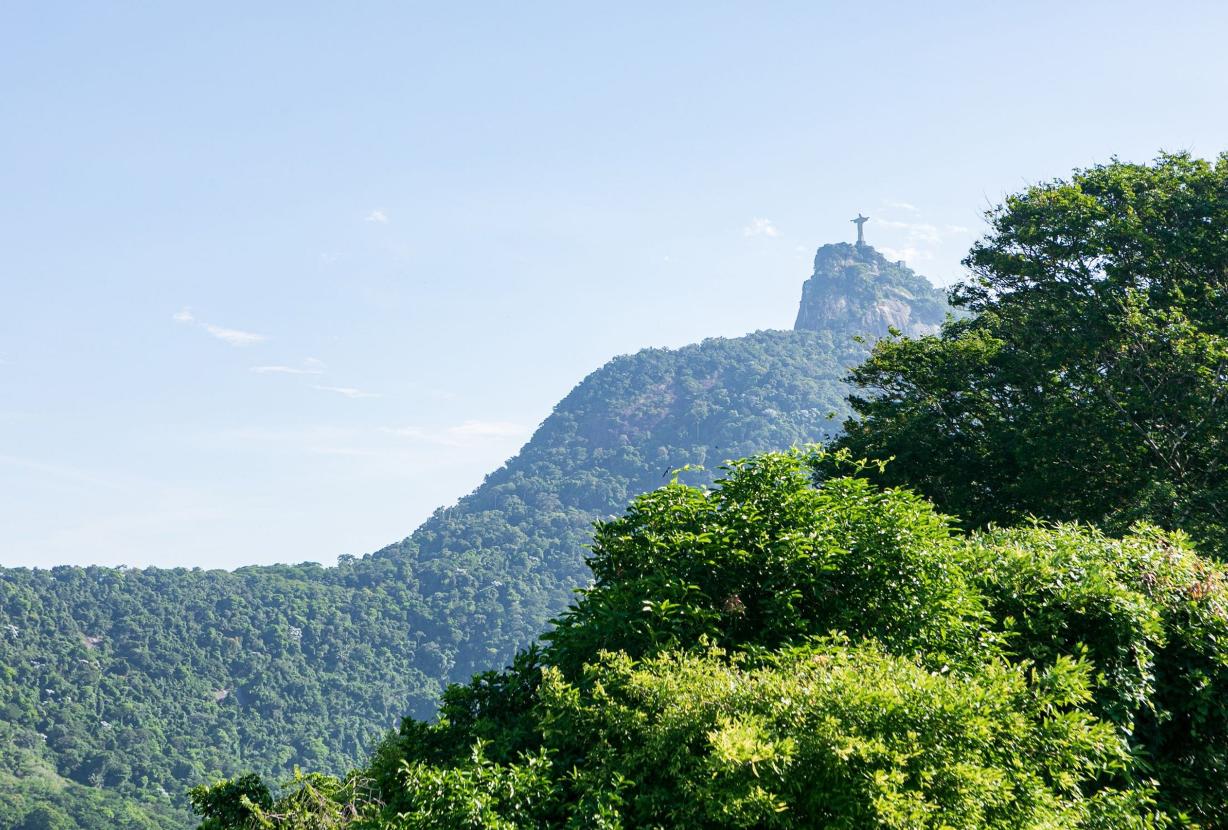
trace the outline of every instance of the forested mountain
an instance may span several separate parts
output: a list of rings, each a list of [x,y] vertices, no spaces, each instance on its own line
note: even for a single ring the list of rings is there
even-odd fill
[[[1213,162],[1167,153],[1150,164],[1109,163],[1028,188],[989,213],[990,230],[965,260],[975,277],[951,293],[969,316],[946,321],[937,334],[898,336],[911,319],[896,314],[885,337],[854,371],[856,419],[830,448],[767,454],[734,462],[711,490],[673,482],[635,499],[620,517],[597,524],[589,565],[595,580],[542,638],[502,670],[488,670],[445,690],[437,722],[406,718],[361,767],[342,778],[310,774],[276,790],[252,775],[192,791],[202,830],[423,830],[699,828],[892,828],[896,830],[1228,830],[1228,527],[1223,506],[1228,495],[1228,153]],[[836,258],[852,281],[876,269],[845,252]]]
[[[507,662],[516,648],[533,640],[589,578],[584,563],[592,522],[619,513],[630,498],[665,483],[679,467],[703,465],[682,475],[687,482],[707,484],[723,460],[828,438],[847,413],[845,375],[869,350],[858,335],[876,335],[900,320],[900,302],[919,320],[930,321],[943,296],[906,269],[891,266],[869,248],[843,245],[820,248],[795,332],[772,331],[617,358],[581,382],[553,411],[522,451],[455,506],[439,510],[409,538],[364,558],[345,557],[334,568],[310,564],[220,571],[98,568],[4,569],[0,580],[0,827],[189,826],[183,793],[190,785],[245,769],[279,781],[297,765],[340,773],[362,757],[375,739],[406,713],[429,717],[443,683]],[[829,302],[846,288],[851,292],[843,304]]]

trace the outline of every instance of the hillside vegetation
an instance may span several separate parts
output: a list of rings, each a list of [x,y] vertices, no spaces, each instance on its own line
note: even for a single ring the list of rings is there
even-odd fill
[[[616,359],[584,380],[556,408],[521,452],[458,504],[438,511],[408,539],[367,557],[344,557],[334,568],[308,564],[222,571],[54,567],[50,570],[0,569],[0,768],[0,828],[31,827],[60,817],[93,814],[98,795],[122,796],[155,827],[188,827],[186,788],[246,769],[279,781],[297,766],[339,774],[355,764],[404,714],[429,717],[446,682],[509,660],[516,649],[531,642],[589,578],[583,563],[594,520],[614,515],[636,494],[652,489],[685,464],[707,467],[686,473],[689,481],[708,482],[723,459],[824,439],[847,414],[845,375],[868,351],[848,330],[830,332],[763,332],[736,339],[715,339],[679,350],[655,349]]]
[[[789,828],[1162,828],[1181,824],[1187,812],[1218,821],[1228,804],[1210,777],[1223,771],[1228,741],[1228,596],[1222,571],[1193,552],[1181,537],[1142,527],[1119,541],[1077,525],[1039,526],[958,537],[945,517],[908,490],[880,489],[859,475],[832,476],[830,455],[770,454],[735,463],[714,491],[674,483],[635,500],[622,518],[599,525],[591,564],[596,580],[545,639],[502,672],[486,672],[445,693],[438,723],[407,719],[362,768],[345,779],[303,777],[275,800],[259,779],[225,782],[192,793],[205,830],[252,827],[440,828],[600,827]]]
[[[635,499],[622,517],[598,524],[591,561],[594,583],[542,638],[502,671],[486,671],[444,692],[437,722],[407,718],[362,767],[341,778],[307,774],[278,789],[252,775],[192,791],[202,830],[333,828],[416,830],[428,828],[967,828],[1226,828],[1228,821],[1228,585],[1223,567],[1228,364],[1228,155],[1213,162],[1166,154],[1148,166],[1115,162],[1026,190],[990,213],[991,230],[966,260],[975,276],[953,295],[970,316],[948,320],[938,333],[909,338],[894,331],[853,374],[858,415],[833,451],[763,455],[733,463],[713,490],[672,483]],[[849,279],[869,272],[852,262]]]

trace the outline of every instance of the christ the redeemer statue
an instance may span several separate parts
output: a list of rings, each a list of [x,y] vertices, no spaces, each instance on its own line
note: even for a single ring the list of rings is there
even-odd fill
[[[864,245],[864,237],[863,226],[869,219],[869,217],[862,216],[859,212],[857,218],[849,220],[857,225],[857,245],[860,246]]]

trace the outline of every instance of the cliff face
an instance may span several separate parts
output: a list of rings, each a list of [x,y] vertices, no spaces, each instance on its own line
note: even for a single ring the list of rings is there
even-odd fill
[[[912,337],[936,332],[949,310],[945,294],[903,264],[889,261],[871,246],[839,243],[821,246],[816,253],[813,274],[804,284],[795,330],[830,331],[834,333],[851,335],[858,334],[873,338],[885,336],[891,326]]]

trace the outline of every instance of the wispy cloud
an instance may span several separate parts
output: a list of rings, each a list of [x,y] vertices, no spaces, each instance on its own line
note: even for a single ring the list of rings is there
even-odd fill
[[[776,238],[781,235],[779,231],[769,219],[765,218],[754,218],[743,230],[744,237],[753,237],[760,236],[772,238]]]
[[[210,324],[202,324],[204,329],[212,336],[232,346],[243,347],[266,341],[267,336],[250,332],[222,327]]]
[[[267,336],[251,332],[223,327],[198,320],[188,307],[186,307],[172,315],[172,320],[180,324],[198,326],[214,337],[230,345],[238,347],[245,347],[269,340]]]
[[[352,387],[320,385],[313,385],[314,389],[321,391],[329,392],[353,399],[382,397],[380,393],[371,392]]]
[[[308,357],[301,366],[271,365],[251,366],[250,371],[260,374],[316,375],[323,374],[326,367],[323,361]]]
[[[950,241],[951,237],[968,235],[972,231],[967,227],[949,224],[940,227],[928,222],[915,222],[880,219],[875,221],[879,227],[900,231],[902,244],[895,247],[879,245],[879,249],[889,258],[917,261],[933,260],[935,256],[934,248]]]
[[[878,249],[887,259],[892,260],[910,262],[915,264],[921,262],[933,260],[934,256],[931,251],[911,246],[900,248],[885,246],[879,246]]]
[[[888,199],[883,201],[884,208],[889,211],[894,209],[896,218],[886,218],[881,216],[874,218],[870,229],[875,247],[890,259],[901,260],[914,264],[927,263],[940,265],[949,261],[954,249],[963,247],[968,240],[960,238],[974,233],[971,229],[962,225],[924,221],[925,217],[917,207],[905,201]]]
[[[388,217],[384,210],[380,209],[373,209],[364,217],[364,221],[385,224],[389,221]]]
[[[386,427],[381,430],[388,434],[395,435],[400,437],[425,440],[429,438],[429,433],[422,428],[410,426],[404,426],[402,427]]]

